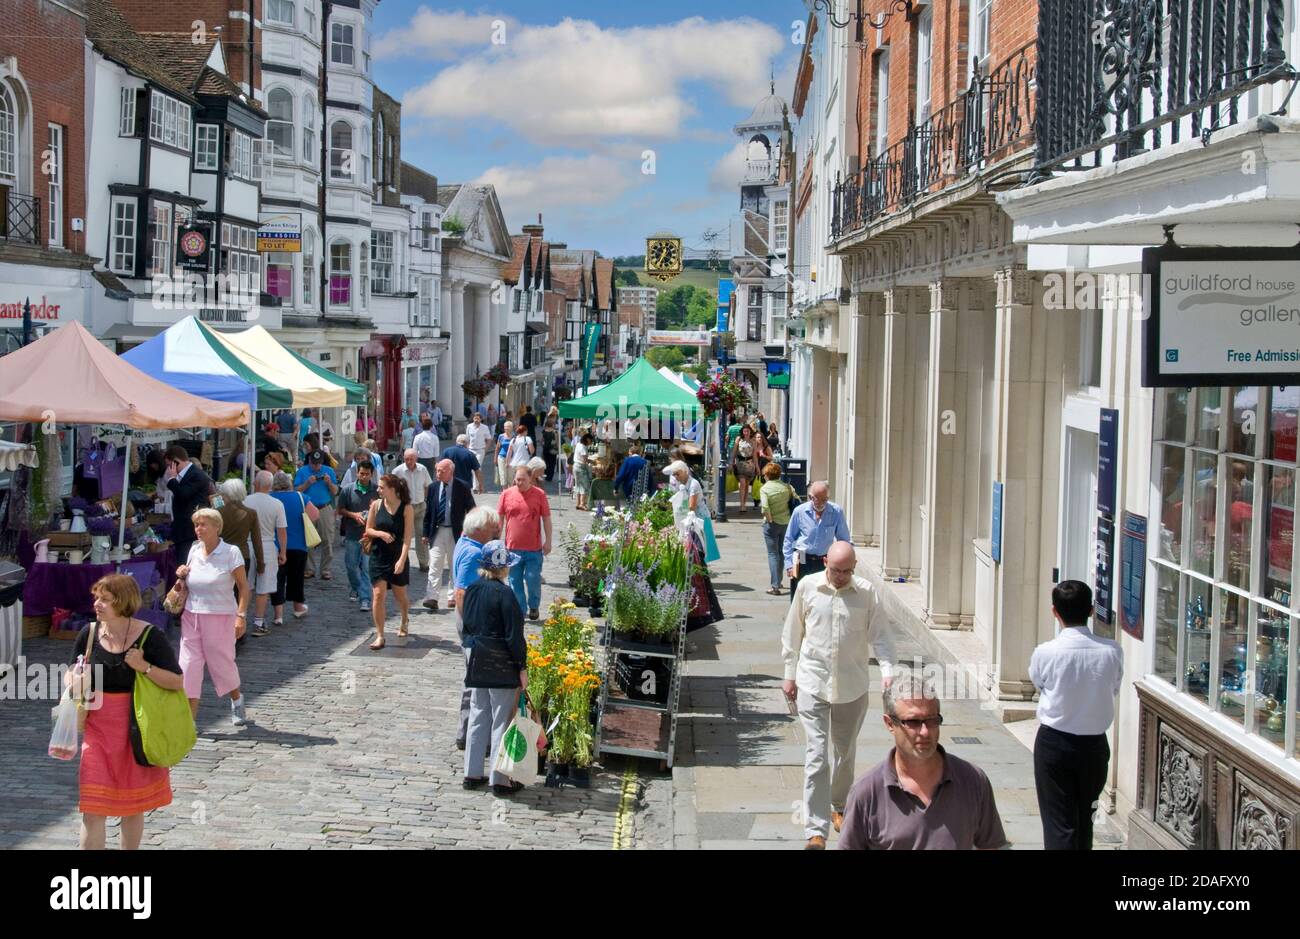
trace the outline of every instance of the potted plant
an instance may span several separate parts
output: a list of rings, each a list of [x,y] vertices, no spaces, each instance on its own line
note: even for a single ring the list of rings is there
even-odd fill
[[[574,604],[557,600],[550,606],[540,634],[529,638],[528,662],[529,694],[548,730],[548,748],[547,785],[555,786],[567,781],[580,785],[593,756],[594,724],[591,718],[592,705],[600,680],[592,653],[595,625],[577,617]]]
[[[615,585],[610,598],[610,610],[615,636],[625,641],[669,646],[675,641],[689,601],[689,590],[682,584],[665,581],[653,586],[643,566],[633,571],[623,570],[615,579]]]

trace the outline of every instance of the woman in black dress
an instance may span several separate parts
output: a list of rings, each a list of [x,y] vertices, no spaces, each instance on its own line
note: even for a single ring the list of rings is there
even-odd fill
[[[377,652],[385,647],[386,591],[391,587],[401,612],[400,639],[408,636],[409,601],[406,588],[409,582],[408,555],[411,537],[414,527],[414,512],[406,482],[396,475],[386,474],[381,477],[378,486],[378,498],[371,504],[364,539],[371,546],[369,568],[372,585],[372,615],[377,637],[370,649]]]

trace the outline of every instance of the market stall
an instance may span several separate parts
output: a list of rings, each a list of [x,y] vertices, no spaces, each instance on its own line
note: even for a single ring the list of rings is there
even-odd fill
[[[50,439],[56,425],[107,425],[127,428],[125,463],[130,465],[134,431],[199,427],[235,428],[245,426],[250,418],[249,404],[215,401],[189,394],[151,377],[109,350],[78,323],[71,322],[29,345],[6,356],[0,378],[0,419],[34,423],[43,439]],[[39,536],[51,529],[44,562],[32,561],[24,589],[24,605],[29,595],[40,605],[62,603],[65,609],[85,607],[83,572],[69,570],[80,565],[95,545],[96,536],[119,547],[102,560],[121,569],[132,560],[132,553],[126,549],[128,520],[136,521],[128,490],[129,474],[124,472],[121,495],[109,500],[118,520],[114,527],[102,511],[98,517],[103,533],[93,535],[84,518],[70,520],[66,532],[51,524],[55,512],[42,498],[35,500],[39,508],[28,520],[28,529]],[[49,561],[49,547],[67,548],[62,565]],[[135,560],[157,567],[161,560],[144,557]],[[151,552],[144,542],[134,549],[139,556]],[[116,540],[110,535],[116,526]]]

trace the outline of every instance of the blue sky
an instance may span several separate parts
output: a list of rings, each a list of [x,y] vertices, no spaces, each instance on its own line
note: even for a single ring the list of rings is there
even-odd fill
[[[799,48],[791,40],[791,24],[806,17],[804,5],[796,0],[722,0],[706,6],[674,0],[643,4],[619,2],[502,2],[479,6],[444,6],[410,0],[382,0],[375,17],[375,81],[403,104],[403,159],[436,174],[442,183],[484,181],[497,185],[512,232],[543,213],[548,238],[609,255],[641,254],[647,234],[670,229],[696,245],[707,228],[724,228],[739,206],[736,179],[739,139],[731,131],[768,92],[769,69],[776,68],[778,94],[788,97]],[[654,173],[646,173],[648,150]]]

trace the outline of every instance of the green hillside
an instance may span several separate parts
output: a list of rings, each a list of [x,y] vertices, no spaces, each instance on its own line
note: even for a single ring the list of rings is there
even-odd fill
[[[716,297],[718,281],[721,277],[727,276],[724,271],[706,271],[688,269],[669,282],[663,283],[645,274],[643,270],[635,271],[642,286],[656,287],[663,291],[682,285],[689,285],[708,290]]]

